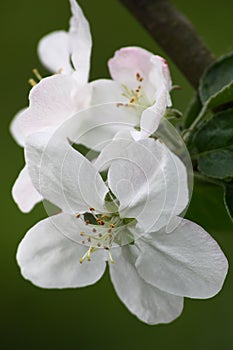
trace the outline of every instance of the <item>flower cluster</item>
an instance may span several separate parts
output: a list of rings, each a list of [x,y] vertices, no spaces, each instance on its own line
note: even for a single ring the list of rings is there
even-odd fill
[[[54,74],[44,79],[35,71],[38,82],[31,80],[32,87],[29,97],[29,106],[16,115],[11,125],[11,132],[16,141],[25,148],[25,166],[18,176],[13,188],[13,198],[24,213],[30,211],[37,202],[45,199],[60,209],[59,213],[41,221],[28,231],[18,248],[17,259],[22,275],[36,285],[43,288],[73,288],[86,286],[95,283],[103,274],[108,263],[112,282],[119,297],[131,312],[148,324],[169,323],[182,313],[183,297],[208,298],[218,293],[222,287],[227,271],[228,263],[220,248],[213,238],[198,225],[181,217],[189,202],[189,193],[187,169],[183,162],[167,145],[154,135],[171,104],[170,93],[172,86],[168,65],[164,59],[138,47],[121,48],[108,63],[111,79],[104,79],[88,82],[92,42],[89,24],[75,0],[70,0],[72,14],[69,31],[59,31],[48,35],[40,41],[38,50],[42,63]],[[80,144],[90,151],[85,154],[80,153]]]

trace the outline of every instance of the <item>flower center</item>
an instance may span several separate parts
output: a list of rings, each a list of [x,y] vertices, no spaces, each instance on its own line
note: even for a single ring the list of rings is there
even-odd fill
[[[114,263],[111,253],[110,249],[114,246],[130,243],[134,241],[132,234],[127,230],[127,226],[133,223],[134,219],[121,219],[117,212],[113,213],[103,214],[96,214],[94,208],[89,208],[90,211],[83,214],[77,214],[75,218],[82,220],[85,224],[87,226],[87,230],[80,232],[81,242],[84,245],[90,246],[88,250],[80,260],[80,264],[84,262],[84,260],[91,261],[91,254],[100,249],[105,249],[108,253],[110,262]]]
[[[144,79],[140,74],[141,73],[136,73],[136,81],[138,84],[139,85],[135,88],[137,89],[130,89],[124,84],[122,84],[122,88],[123,92],[122,91],[122,96],[126,97],[129,101],[128,103],[119,103],[118,102],[117,107],[125,106],[123,107],[134,107],[137,105],[139,105],[145,107],[150,105],[150,104],[145,95],[143,92],[143,89],[141,83],[142,83]]]

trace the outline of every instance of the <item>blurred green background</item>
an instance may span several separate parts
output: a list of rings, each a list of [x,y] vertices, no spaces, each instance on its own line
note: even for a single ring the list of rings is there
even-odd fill
[[[30,214],[23,214],[19,212],[10,195],[12,185],[23,164],[23,152],[10,137],[8,129],[12,117],[18,110],[26,105],[29,88],[27,81],[32,75],[31,70],[36,66],[44,75],[46,72],[39,63],[36,53],[37,42],[45,34],[56,29],[67,29],[70,14],[68,0],[47,0],[33,1],[25,0],[1,1],[0,6],[1,19],[0,23],[1,49],[0,61],[1,91],[1,201],[1,243],[0,247],[1,291],[0,343],[1,349],[50,350],[129,349],[194,350],[216,349],[233,350],[233,276],[231,269],[221,294],[212,299],[203,301],[186,299],[184,312],[179,319],[169,325],[149,326],[143,324],[130,314],[116,296],[107,273],[101,281],[94,286],[75,290],[53,291],[38,289],[21,277],[15,259],[16,247],[27,230],[35,223],[46,215],[42,205],[38,205]],[[134,45],[141,46],[159,54],[164,54],[150,36],[116,0],[80,0],[79,2],[91,24],[94,42],[91,78],[108,77],[106,62],[115,50],[123,46]],[[217,1],[213,0],[173,0],[174,4],[189,17],[202,37],[215,54],[219,56],[233,49],[232,37],[233,27],[232,22],[233,4],[232,0]],[[233,266],[233,227],[224,210],[221,189],[210,186],[204,187],[197,182],[189,211],[187,216],[202,225],[217,239],[227,256]],[[192,94],[191,88],[168,58],[174,83],[182,86],[181,90],[173,93],[174,107],[184,110]]]

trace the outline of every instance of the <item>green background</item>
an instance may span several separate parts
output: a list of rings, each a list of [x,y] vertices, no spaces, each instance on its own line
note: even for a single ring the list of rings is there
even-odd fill
[[[36,288],[21,277],[15,259],[16,247],[27,230],[35,223],[46,215],[42,205],[38,205],[30,214],[21,214],[10,196],[11,187],[23,163],[23,152],[10,137],[8,129],[12,117],[18,110],[26,105],[29,88],[27,81],[32,75],[31,70],[36,66],[44,75],[46,72],[39,63],[36,53],[37,42],[45,34],[56,29],[67,29],[70,14],[68,0],[15,1],[1,1],[0,8],[1,19],[0,23],[1,47],[0,63],[1,89],[1,138],[1,228],[0,245],[1,293],[0,340],[2,349],[49,350],[98,349],[130,349],[195,350],[214,349],[233,350],[233,276],[231,269],[221,294],[212,299],[200,301],[186,299],[184,311],[180,318],[168,325],[150,326],[144,325],[128,312],[115,294],[107,272],[102,280],[94,286],[75,290],[51,291]],[[91,24],[94,42],[91,78],[108,77],[106,62],[115,50],[123,46],[135,45],[144,47],[156,53],[163,54],[162,50],[156,45],[149,35],[116,0],[79,0],[80,4]],[[217,56],[221,55],[233,49],[232,38],[232,24],[233,2],[229,0],[216,1],[212,0],[173,0],[174,4],[189,17],[204,40]],[[227,256],[231,265],[233,264],[233,226],[226,214],[222,203],[221,190],[211,186],[204,187],[197,183],[190,208],[187,216],[204,227],[217,239]],[[184,110],[192,94],[191,88],[168,58],[174,83],[179,85],[183,88],[173,94],[174,107]]]

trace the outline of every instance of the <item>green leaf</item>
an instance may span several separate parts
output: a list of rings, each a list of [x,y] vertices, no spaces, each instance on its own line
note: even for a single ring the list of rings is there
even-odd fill
[[[193,138],[193,142],[197,153],[192,155],[193,158],[197,158],[198,164],[198,169],[204,174],[208,176],[222,179],[226,178],[233,177],[233,108],[225,111],[218,113],[199,130],[195,134]]]
[[[232,221],[233,221],[233,180],[229,183],[225,183],[224,200],[225,205],[228,213]]]
[[[212,109],[218,106],[226,104],[233,101],[233,53],[230,53],[217,61],[209,68],[203,76],[200,81],[199,92],[202,103],[205,107]]]
[[[202,108],[202,106],[200,98],[198,94],[195,94],[192,99],[187,109],[184,114],[184,118],[183,125],[185,129],[189,128],[194,121],[198,115]]]

